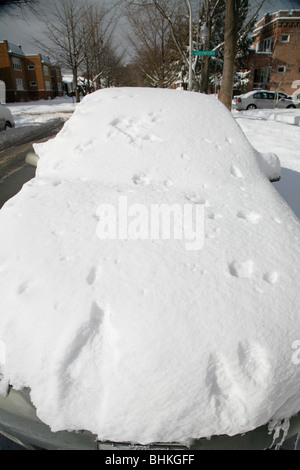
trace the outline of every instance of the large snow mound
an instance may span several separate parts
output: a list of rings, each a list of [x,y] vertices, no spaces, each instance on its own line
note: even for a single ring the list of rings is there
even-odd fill
[[[74,114],[55,138],[34,148],[40,157],[36,177],[22,188],[19,194],[5,204],[0,213],[0,340],[5,344],[6,360],[2,368],[4,379],[18,389],[28,386],[39,417],[54,430],[88,429],[102,439],[143,443],[175,441],[186,443],[193,439],[214,435],[243,433],[276,419],[289,418],[300,410],[300,368],[292,358],[300,335],[299,299],[300,229],[298,219],[269,181],[262,169],[260,158],[226,108],[212,97],[183,91],[127,88],[102,90],[88,96],[78,105]],[[190,250],[185,237],[113,237],[109,231],[106,240],[100,232],[104,218],[103,207],[115,207],[117,215],[139,231],[142,212],[163,204],[167,207],[204,207],[203,244]],[[124,214],[125,201],[128,212]]]

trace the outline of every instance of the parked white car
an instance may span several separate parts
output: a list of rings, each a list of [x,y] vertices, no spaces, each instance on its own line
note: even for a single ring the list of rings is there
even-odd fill
[[[239,111],[245,110],[258,109],[289,108],[300,108],[300,102],[292,100],[291,97],[280,92],[278,94],[274,92],[266,90],[256,90],[234,97],[233,102],[235,109]]]
[[[11,112],[8,108],[1,104],[0,105],[0,131],[5,130],[8,128],[15,127],[15,122]]]

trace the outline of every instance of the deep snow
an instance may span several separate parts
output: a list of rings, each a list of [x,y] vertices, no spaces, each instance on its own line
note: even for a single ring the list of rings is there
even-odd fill
[[[5,378],[17,388],[30,385],[38,415],[54,429],[89,429],[103,439],[146,443],[156,441],[182,441],[219,434],[242,433],[273,420],[290,417],[300,409],[300,367],[293,362],[293,344],[300,338],[299,307],[299,219],[260,170],[256,153],[240,130],[240,125],[258,151],[279,153],[286,169],[298,175],[299,127],[276,121],[258,121],[255,115],[234,114],[236,122],[215,98],[178,91],[134,89],[101,90],[86,98],[56,138],[35,148],[40,157],[36,178],[24,186],[21,192],[4,206],[0,213],[0,338],[6,345],[6,360],[2,367]],[[101,240],[98,235],[100,203],[117,206],[120,196],[127,197],[129,204],[142,204],[148,208],[154,203],[203,205],[205,213],[204,245],[200,251],[188,251],[183,240]],[[270,126],[270,138],[266,144],[262,123]],[[279,189],[286,183],[284,172],[282,180],[276,184]],[[290,134],[285,146],[283,135]]]
[[[237,112],[232,113],[254,147],[263,152],[271,151],[277,154],[280,160],[282,169],[282,177],[280,181],[274,185],[300,219],[300,110],[276,110],[276,112],[269,110],[255,110],[257,111]]]

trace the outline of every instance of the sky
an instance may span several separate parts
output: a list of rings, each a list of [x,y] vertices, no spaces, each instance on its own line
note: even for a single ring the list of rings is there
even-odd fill
[[[19,12],[18,16],[12,14],[12,10],[9,11],[3,14],[0,9],[0,41],[5,39],[14,44],[20,44],[25,54],[35,54],[41,52],[38,46],[34,42],[34,38],[39,38],[43,29],[43,22],[39,19],[37,15],[32,13],[24,8],[26,18],[22,19]],[[101,4],[105,3],[107,6],[115,0],[99,0]],[[41,5],[49,5],[49,0],[39,0]],[[20,10],[16,9],[14,11],[18,12]]]
[[[0,40],[7,40],[15,44],[20,44],[25,54],[34,54],[42,52],[34,42],[34,38],[39,37],[43,26],[35,15],[28,13],[26,19],[22,19],[17,17],[10,12],[8,12],[3,14],[0,10]],[[260,17],[262,17],[266,12],[277,11],[281,9],[300,9],[300,0],[265,0],[265,4],[261,11]],[[125,40],[120,36],[120,45]],[[256,4],[258,0],[250,0],[255,4]],[[41,2],[48,2],[48,0],[41,0]],[[111,0],[107,0],[107,4]]]

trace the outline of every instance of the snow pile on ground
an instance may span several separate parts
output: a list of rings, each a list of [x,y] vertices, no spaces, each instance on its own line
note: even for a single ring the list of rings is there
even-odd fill
[[[6,131],[0,132],[0,151],[14,145],[20,145],[25,143],[34,139],[38,140],[43,137],[45,132],[60,126],[70,117],[76,108],[76,104],[72,98],[67,97],[63,97],[52,100],[42,100],[30,102],[16,103],[11,103],[5,106],[12,112],[16,127],[7,129]]]
[[[298,219],[261,170],[260,158],[230,114],[221,103],[208,96],[181,91],[127,88],[102,90],[86,97],[56,138],[35,148],[40,157],[36,178],[25,185],[19,194],[5,204],[0,213],[0,340],[6,345],[6,362],[1,373],[16,388],[29,387],[39,417],[55,431],[65,429],[88,429],[102,439],[143,443],[169,441],[188,442],[192,439],[214,435],[243,433],[273,420],[290,417],[300,410],[300,370],[293,360],[293,345],[300,335],[299,300],[300,225]],[[147,217],[153,208],[168,207],[189,207],[198,215],[204,208],[204,225],[200,215],[195,228],[183,233],[190,237],[150,237]],[[108,225],[110,209],[115,207],[116,225]],[[129,237],[119,235],[126,225]]]
[[[58,131],[63,125],[66,119],[67,118],[63,119],[58,117],[56,118],[49,119],[42,122],[29,124],[14,128],[10,128],[0,133],[0,151],[15,145],[22,145],[28,142],[35,140],[37,141],[41,139],[46,135],[50,135],[50,132],[57,133]]]
[[[12,113],[16,124],[16,126],[43,122],[50,119],[48,118],[59,117],[63,118],[67,114],[72,114],[76,106],[74,99],[66,96],[62,97],[58,97],[52,100],[42,100],[29,102],[15,103],[11,103],[6,105]]]
[[[287,122],[293,122],[297,116],[300,123],[300,109],[296,110],[276,110],[276,119],[272,120],[272,114],[271,110],[259,110],[243,112],[233,112],[233,116],[244,132],[250,142],[259,152],[274,152],[278,155],[281,165],[281,180],[273,184],[288,203],[298,217],[300,219],[300,194],[299,190],[300,186],[300,126],[291,125]],[[285,117],[285,121],[280,121],[281,116]]]
[[[258,110],[234,111],[235,117],[239,118],[243,118],[259,120],[264,120],[262,121],[268,120],[286,123],[299,126],[300,124],[300,108],[294,109],[266,109]]]

